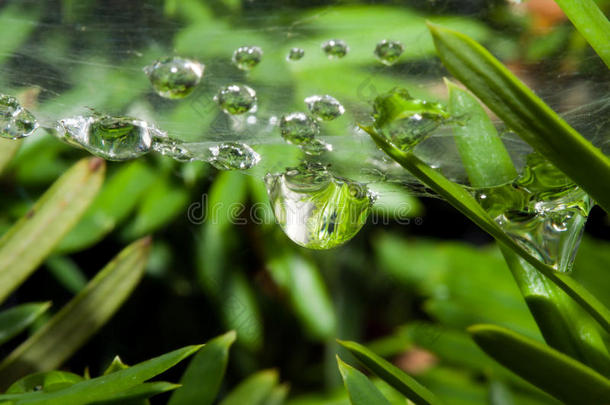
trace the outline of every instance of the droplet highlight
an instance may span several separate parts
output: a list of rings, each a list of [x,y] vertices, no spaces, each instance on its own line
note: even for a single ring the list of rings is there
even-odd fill
[[[170,99],[181,99],[191,94],[202,78],[204,71],[204,65],[196,61],[178,57],[169,57],[157,61],[143,69],[155,91],[159,96]]]
[[[332,39],[324,42],[321,47],[323,51],[329,59],[336,59],[343,58],[349,52],[349,48],[345,41],[338,39]]]
[[[250,70],[260,63],[262,59],[263,52],[261,48],[256,46],[245,46],[241,47],[234,51],[232,58],[232,62],[238,69],[246,71]]]
[[[14,140],[26,137],[30,135],[39,127],[35,117],[27,110],[22,107],[16,98],[4,94],[0,94],[0,137]]]
[[[345,109],[339,101],[330,95],[315,95],[308,97],[304,100],[312,116],[324,121],[331,121],[341,116],[345,113]]]
[[[249,146],[245,144],[236,142],[230,142],[214,146],[209,148],[210,156],[207,161],[216,168],[220,170],[246,170],[251,168],[258,164],[261,159],[260,155]]]
[[[228,86],[222,87],[214,98],[215,101],[226,114],[237,115],[255,111],[257,104],[256,92],[251,88],[245,85],[232,84]]]
[[[295,48],[291,48],[286,58],[289,61],[297,61],[303,58],[305,54],[305,52],[302,48],[294,47]]]
[[[399,58],[402,54],[404,50],[403,44],[397,41],[383,40],[377,44],[374,53],[378,60],[382,63],[389,66],[394,64]]]

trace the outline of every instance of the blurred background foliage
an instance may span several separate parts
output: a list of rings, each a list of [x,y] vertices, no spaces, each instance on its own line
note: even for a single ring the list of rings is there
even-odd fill
[[[78,373],[86,367],[100,374],[118,353],[131,364],[177,347],[206,340],[232,328],[238,332],[223,387],[226,391],[259,369],[277,368],[280,381],[290,383],[290,404],[348,404],[334,356],[350,357],[335,344],[336,337],[364,342],[375,352],[389,358],[451,404],[505,403],[496,398],[511,398],[518,404],[553,403],[550,398],[488,359],[463,332],[467,325],[484,322],[502,325],[541,341],[539,332],[501,256],[491,239],[442,201],[426,197],[417,199],[398,186],[386,185],[369,224],[348,244],[330,251],[310,251],[293,245],[274,222],[259,169],[251,173],[219,172],[203,162],[180,163],[156,154],[130,163],[109,163],[107,180],[92,206],[35,274],[3,306],[7,308],[28,301],[53,301],[53,309],[38,320],[38,326],[71,297],[124,245],[150,233],[154,239],[144,279],[116,316],[63,367]],[[313,93],[328,93],[340,99],[348,110],[344,119],[325,128],[333,136],[367,115],[375,95],[399,85],[406,87],[417,97],[440,100],[446,97],[440,77],[446,73],[434,55],[434,47],[423,23],[426,18],[455,28],[481,41],[582,132],[604,148],[608,148],[608,121],[592,121],[590,112],[608,102],[608,71],[552,2],[533,0],[520,4],[503,0],[321,1],[171,0],[93,1],[28,0],[0,2],[0,89],[14,95],[46,123],[92,108],[114,114],[130,114],[151,120],[175,137],[191,141],[238,139],[210,99],[220,85],[241,80],[257,87],[261,115],[302,108],[300,100]],[[41,193],[84,154],[41,132],[22,143],[0,178],[0,234],[25,213]],[[194,95],[180,102],[162,100],[153,93],[141,68],[167,53],[196,58],[207,65],[204,80]],[[610,225],[601,210],[594,210],[575,265],[575,277],[610,306],[610,277],[603,263],[610,263]],[[247,76],[227,63],[233,50],[242,45],[258,45],[265,51],[262,63]],[[372,56],[374,45],[383,38],[402,40],[406,51],[394,67],[382,67]],[[344,61],[330,64],[318,48],[322,40],[343,38],[352,49]],[[260,142],[255,147],[261,154],[296,163],[299,151],[278,142]],[[302,46],[306,56],[296,64],[283,61],[292,46]],[[0,168],[17,143],[1,141]],[[396,403],[405,403],[386,385],[379,386]],[[397,219],[392,214],[405,205],[410,208]],[[245,204],[243,213],[231,209],[232,204]],[[610,0],[597,2],[608,13]],[[252,221],[252,206],[261,221]],[[2,347],[2,356],[13,348],[9,345]],[[358,158],[346,163],[358,167]]]

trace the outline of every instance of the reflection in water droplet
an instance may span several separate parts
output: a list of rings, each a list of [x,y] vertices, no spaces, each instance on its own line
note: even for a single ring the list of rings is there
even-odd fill
[[[207,161],[216,168],[220,170],[246,170],[251,168],[260,162],[261,158],[259,154],[246,144],[234,142],[225,143],[209,148],[211,156]]]
[[[235,66],[241,70],[247,71],[259,64],[262,58],[263,53],[261,48],[256,46],[245,46],[239,48],[235,50],[232,57],[232,61]]]
[[[289,143],[297,145],[302,145],[311,142],[319,133],[320,129],[316,121],[306,114],[301,112],[295,112],[288,114],[281,117],[279,125],[282,137]]]
[[[226,86],[220,89],[214,99],[218,105],[222,108],[225,113],[236,115],[248,112],[254,112],[256,108],[257,102],[256,92],[251,88],[245,85],[241,85],[231,84],[233,85]]]
[[[315,95],[308,97],[304,100],[311,114],[318,119],[326,121],[334,120],[344,114],[345,109],[341,103],[333,97],[329,95],[319,96],[321,95]]]
[[[0,94],[0,137],[8,139],[17,139],[29,136],[33,133],[38,126],[36,119],[32,114],[21,106],[17,100],[17,99],[11,96]]]
[[[329,249],[343,244],[355,236],[365,223],[375,198],[365,185],[334,176],[320,165],[303,165],[299,168],[287,169],[283,174],[267,175],[265,179],[271,204],[278,223],[289,238],[301,246],[313,249]]]
[[[312,156],[318,156],[326,152],[333,150],[331,145],[319,139],[314,138],[314,139],[310,141],[299,146],[302,151],[306,154]]]
[[[404,49],[402,44],[397,41],[383,40],[377,44],[374,53],[379,61],[388,66],[394,64],[399,58],[403,52]]]
[[[159,96],[170,99],[178,99],[183,98],[189,95],[199,83],[204,73],[204,65],[196,61],[191,60],[178,57],[172,57],[159,60],[148,66],[143,69],[150,81],[154,89]]]
[[[162,155],[170,157],[178,161],[185,162],[191,161],[196,159],[196,155],[190,150],[187,147],[183,142],[168,138],[169,137],[154,137],[152,145],[152,149],[157,152],[162,154]]]
[[[132,159],[150,152],[153,137],[161,137],[165,136],[161,131],[143,121],[128,117],[114,117],[97,113],[88,116],[80,116],[61,120],[58,124],[57,134],[60,139],[84,149],[95,155],[105,159],[119,161]]]
[[[297,61],[303,58],[305,51],[301,48],[300,48],[294,47],[296,48],[291,48],[287,56],[287,60],[292,61]]]
[[[428,136],[446,120],[450,117],[441,104],[412,98],[406,89],[397,88],[376,98],[374,102],[374,125],[379,134],[384,135],[397,147],[403,150],[411,149]]]
[[[522,175],[512,184],[476,191],[475,195],[482,206],[495,220],[509,236],[541,261],[560,271],[570,271],[574,260],[588,214],[592,206],[591,198],[550,163],[534,152],[528,156],[528,163]]]
[[[323,51],[329,59],[333,59],[342,58],[349,52],[349,48],[345,41],[336,39],[332,39],[323,43],[321,47]]]

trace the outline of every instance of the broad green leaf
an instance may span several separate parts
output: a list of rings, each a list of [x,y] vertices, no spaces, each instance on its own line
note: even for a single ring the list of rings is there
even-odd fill
[[[227,333],[209,341],[191,361],[180,382],[182,387],[173,393],[167,405],[189,405],[193,404],[202,405],[206,405],[214,403],[222,382],[225,372],[229,355],[229,350],[236,337],[235,331],[232,331]]]
[[[84,289],[41,328],[11,353],[0,365],[0,383],[5,385],[16,378],[34,371],[46,371],[58,367],[95,333],[103,325],[109,320],[134,289],[143,274],[151,239],[146,238],[137,241],[127,247],[100,271]]]
[[[342,377],[352,405],[369,405],[373,404],[378,405],[390,405],[389,401],[385,398],[373,383],[362,373],[344,362],[337,356],[337,360],[340,373]]]
[[[262,405],[271,393],[273,389],[278,383],[278,374],[276,370],[264,370],[254,374],[242,382],[221,401],[219,405],[241,405],[245,404],[252,405]]]
[[[67,372],[53,370],[55,371],[42,372],[29,375],[15,382],[6,390],[6,394],[16,394],[41,391],[46,392],[53,392],[67,387],[82,381],[84,381],[84,378],[76,374]]]
[[[505,245],[523,258],[530,264],[548,278],[583,307],[606,331],[610,331],[610,310],[603,305],[600,301],[576,281],[567,274],[558,272],[538,260],[506,234],[485,211],[465,188],[449,180],[439,172],[429,166],[412,153],[399,150],[384,137],[380,135],[371,127],[362,127],[367,131],[382,150],[426,185],[437,193],[481,228],[492,236],[501,244]]]
[[[13,157],[21,145],[21,141],[19,140],[0,139],[0,175],[4,169],[10,162]]]
[[[74,226],[90,204],[97,193],[102,183],[105,170],[104,161],[98,158],[88,158],[78,162],[49,188],[25,216],[0,238],[0,303],[28,277],[52,250],[68,231]]]
[[[402,371],[398,368],[361,345],[355,342],[338,340],[340,344],[347,349],[368,369],[387,383],[400,392],[417,405],[425,405],[442,404],[442,402],[431,392],[414,379]]]
[[[141,401],[156,395],[178,389],[181,385],[167,382],[151,382],[149,383],[143,383],[134,387],[112,396],[108,399],[100,401],[92,402],[91,405],[134,405],[142,403]]]
[[[597,5],[594,0],[555,0],[556,2],[578,30],[595,50],[610,69],[610,42],[609,38],[610,28],[610,23],[607,18]]]
[[[290,386],[287,384],[280,384],[273,388],[269,395],[264,402],[263,405],[280,405],[284,404],[290,390]]]
[[[0,401],[12,401],[17,405],[83,405],[111,399],[121,393],[131,389],[148,380],[162,373],[198,351],[203,346],[188,346],[143,362],[128,368],[103,376],[83,381],[61,390],[51,393],[36,392],[23,394],[10,394],[0,395]]]
[[[610,181],[610,159],[583,137],[561,118],[513,74],[482,46],[464,34],[429,23],[438,54],[446,68],[467,87],[521,137],[554,164],[591,195],[594,200],[610,213],[610,188],[606,186]]]
[[[493,325],[474,325],[468,329],[476,343],[488,354],[501,364],[531,383],[564,402],[568,404],[604,404],[610,402],[610,381],[598,373],[568,356],[545,345],[504,328]]]
[[[50,301],[43,303],[33,303],[23,304],[0,312],[0,346],[23,331],[33,323],[40,315],[48,310],[51,305]]]

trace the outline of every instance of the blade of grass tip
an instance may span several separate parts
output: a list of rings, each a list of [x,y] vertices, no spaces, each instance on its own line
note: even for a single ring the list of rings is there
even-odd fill
[[[355,342],[336,340],[340,345],[349,350],[351,354],[355,356],[357,360],[369,370],[417,405],[440,405],[443,403],[433,393],[410,376],[395,366],[363,346]]]
[[[374,128],[361,126],[372,138],[381,149],[389,156],[461,212],[482,229],[491,235],[501,244],[506,246],[522,257],[531,265],[543,274],[564,291],[586,310],[606,331],[610,332],[610,310],[603,305],[598,299],[567,274],[558,272],[538,260],[506,234],[478,203],[471,194],[458,184],[454,183],[446,178],[439,172],[433,169],[412,153],[402,151],[397,148],[384,137],[378,134]]]
[[[50,302],[44,302],[42,303],[29,303],[20,305],[0,312],[0,346],[23,331],[33,323],[36,319],[50,308],[51,304]]]
[[[497,361],[529,382],[567,404],[605,404],[610,402],[610,381],[595,371],[564,354],[534,340],[516,333],[505,328],[493,325],[475,325],[468,328],[470,334],[479,347]]]
[[[19,148],[21,144],[21,140],[0,139],[0,175],[6,167],[8,165]]]
[[[595,368],[604,374],[610,373],[610,357],[599,332],[592,319],[586,314],[581,313],[573,300],[534,268],[506,247],[502,247],[502,253],[547,343],[551,346]],[[476,99],[466,91],[445,79],[449,92],[449,113],[455,117],[462,117],[463,124],[453,127],[455,141],[469,179],[472,186],[480,188],[489,188],[515,180],[517,172],[492,122]]]
[[[578,30],[610,69],[610,22],[593,0],[555,0],[555,1]]]
[[[349,398],[352,405],[368,405],[372,404],[379,405],[390,405],[390,403],[373,383],[362,373],[344,362],[337,355],[336,357],[340,373],[343,379],[345,387],[348,393]]]
[[[606,211],[610,212],[610,170],[610,159],[575,130],[560,117],[512,73],[482,46],[464,34],[436,25],[428,23],[439,56],[445,67],[524,140],[578,184]]]
[[[245,404],[254,405],[262,405],[262,404],[270,394],[275,386],[277,385],[279,377],[276,370],[270,369],[272,370],[263,370],[252,375],[242,382],[221,401],[219,405],[241,405]]]
[[[101,270],[85,288],[42,327],[12,352],[0,365],[0,385],[5,386],[13,380],[23,375],[37,371],[47,371],[58,367],[82,345],[93,334],[108,321],[132,292],[143,274],[151,243],[150,238],[143,238],[129,245]]]
[[[103,181],[105,169],[105,162],[98,158],[87,158],[78,162],[55,182],[42,196],[26,215],[4,234],[0,241],[0,303],[4,300],[11,292],[27,278],[62,239],[65,234],[75,225],[91,203],[99,190]]]

